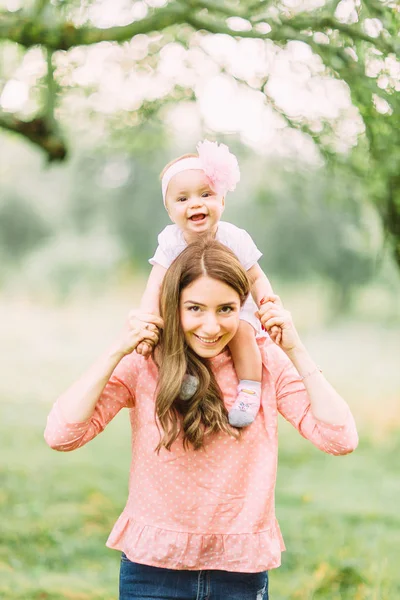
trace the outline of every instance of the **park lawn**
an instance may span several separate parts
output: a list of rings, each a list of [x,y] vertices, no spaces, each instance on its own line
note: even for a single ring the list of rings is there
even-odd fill
[[[130,445],[127,413],[123,410],[100,437],[78,451],[66,454],[51,451],[42,439],[48,405],[21,402],[0,404],[0,437],[2,441],[0,573],[0,597],[4,600],[107,600],[117,599],[119,553],[105,548],[105,541],[126,500]],[[385,440],[373,441],[362,435],[357,452],[346,457],[331,457],[320,452],[281,420],[280,461],[276,501],[278,517],[288,550],[283,555],[283,567],[270,572],[270,600],[393,600],[400,597],[399,547],[400,537],[398,457],[400,449],[400,436],[393,434]]]

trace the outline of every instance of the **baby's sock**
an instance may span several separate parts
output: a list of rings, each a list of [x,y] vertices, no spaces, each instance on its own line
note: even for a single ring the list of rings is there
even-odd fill
[[[196,392],[199,385],[199,381],[197,377],[189,374],[186,374],[182,383],[180,391],[180,399],[185,401],[190,399]]]
[[[228,414],[229,422],[232,426],[239,427],[244,427],[250,424],[254,421],[260,407],[261,389],[261,383],[256,381],[248,380],[240,380],[238,387],[238,395],[234,404]]]

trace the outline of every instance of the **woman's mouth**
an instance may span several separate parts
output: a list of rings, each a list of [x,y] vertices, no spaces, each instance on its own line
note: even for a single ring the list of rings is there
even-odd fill
[[[194,334],[195,337],[202,343],[206,345],[210,345],[210,346],[214,345],[220,340],[222,336],[218,336],[214,338],[204,338]]]

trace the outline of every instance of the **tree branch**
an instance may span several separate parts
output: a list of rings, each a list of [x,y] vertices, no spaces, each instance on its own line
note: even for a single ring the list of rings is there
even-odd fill
[[[64,160],[67,154],[67,150],[65,142],[59,134],[54,129],[49,127],[46,119],[42,117],[38,117],[30,121],[22,121],[6,113],[0,112],[0,127],[7,130],[21,135],[44,150],[48,157],[49,162],[56,161],[60,161]]]
[[[282,21],[279,25],[275,25],[270,32],[263,34],[254,30],[246,31],[236,31],[228,27],[223,20],[215,21],[196,13],[196,9],[206,9],[210,12],[222,14],[227,17],[237,16],[243,18],[243,9],[235,10],[219,3],[213,4],[208,0],[193,0],[188,3],[175,2],[154,11],[150,16],[125,26],[114,27],[103,29],[87,27],[77,28],[71,22],[51,27],[41,22],[22,18],[22,16],[8,15],[0,23],[0,39],[7,39],[28,47],[41,45],[53,50],[64,50],[81,45],[90,45],[105,41],[123,42],[137,35],[163,30],[172,25],[187,23],[197,30],[204,30],[214,34],[220,33],[236,37],[255,39],[269,39],[273,41],[282,42],[297,38],[298,32],[303,30],[322,31],[329,29],[336,30],[350,38],[367,42],[384,52],[392,52],[398,55],[400,50],[385,39],[382,35],[376,38],[369,36],[357,25],[347,25],[339,22],[331,16],[313,17],[300,15]],[[265,3],[261,2],[257,6],[261,6]]]
[[[258,2],[254,2],[246,7],[247,14],[248,13],[256,13],[256,14],[263,10],[267,9],[272,3],[273,5],[273,0],[259,0]]]
[[[227,26],[218,22],[213,22],[201,16],[194,14],[189,14],[186,19],[187,23],[197,30],[204,30],[214,34],[221,33],[234,37],[253,39],[268,39],[277,42],[286,42],[290,40],[296,40],[310,42],[310,38],[304,32],[308,30],[317,31],[323,31],[327,29],[335,29],[345,35],[353,39],[361,40],[369,43],[385,53],[392,52],[398,55],[400,50],[392,44],[388,42],[381,36],[374,38],[366,34],[358,27],[343,24],[330,17],[322,17],[317,19],[298,17],[283,20],[279,26],[274,26],[270,32],[263,34],[253,30],[247,31],[234,31]]]
[[[381,35],[377,37],[372,37],[362,31],[359,25],[348,25],[340,22],[330,16],[324,16],[317,18],[308,17],[306,18],[302,16],[290,20],[291,25],[294,29],[301,30],[323,31],[327,29],[336,30],[349,38],[363,41],[369,43],[385,53],[389,52],[398,53],[398,49],[394,45],[390,43]]]
[[[202,10],[203,9],[207,10],[212,14],[219,13],[226,17],[236,17],[247,18],[244,12],[244,7],[236,6],[230,7],[226,2],[222,3],[218,1],[206,0],[189,0],[191,1],[183,3],[186,5],[190,5],[190,8],[195,10],[198,9]]]
[[[214,2],[210,0],[173,0],[163,8],[154,9],[148,17],[125,26],[102,29],[91,27],[76,27],[70,22],[48,26],[47,21],[24,15],[20,12],[16,14],[7,13],[0,21],[0,39],[8,39],[28,48],[38,44],[47,49],[47,92],[45,113],[29,122],[21,121],[10,116],[6,113],[0,114],[0,127],[19,133],[45,150],[50,160],[62,160],[66,155],[66,147],[63,139],[58,130],[58,125],[54,117],[56,86],[53,75],[52,55],[55,50],[63,50],[82,45],[90,45],[105,41],[122,42],[141,34],[163,31],[173,25],[186,24],[197,31],[201,30],[213,34],[224,34],[237,39],[241,38],[270,40],[278,44],[285,44],[293,39],[309,45],[335,73],[346,80],[346,74],[336,67],[331,58],[339,58],[347,69],[353,70],[352,60],[345,54],[341,39],[338,43],[318,44],[311,34],[316,31],[326,32],[328,36],[334,31],[352,40],[366,42],[384,52],[394,52],[398,55],[395,48],[396,40],[392,44],[382,35],[377,38],[373,38],[364,33],[359,25],[349,25],[341,23],[328,13],[321,13],[317,16],[300,14],[289,18],[282,18],[281,23],[273,22],[271,31],[263,34],[252,29],[248,31],[235,31],[226,24],[225,18],[236,16],[245,19],[244,10],[248,15],[253,11],[252,17],[272,4],[272,0],[263,0],[235,7],[221,0]],[[48,6],[48,0],[36,0],[35,11],[42,10]],[[368,0],[369,5],[375,0]]]
[[[49,0],[35,0],[33,7],[33,14],[37,17],[41,15],[41,14],[49,3]]]
[[[44,23],[30,19],[25,19],[20,15],[8,15],[0,21],[0,39],[6,39],[17,43],[27,48],[37,45],[41,45],[53,50],[67,50],[78,45],[90,45],[105,41],[123,42],[137,35],[163,30],[170,26],[185,23],[187,7],[185,11],[182,6],[177,3],[172,3],[163,8],[155,10],[151,16],[124,26],[120,26],[103,29],[88,27],[77,28],[70,22],[55,26],[50,26]]]
[[[226,25],[219,22],[213,22],[201,16],[194,14],[186,15],[186,22],[196,30],[203,30],[215,34],[224,34],[232,37],[256,39],[268,39],[277,42],[286,42],[294,37],[297,38],[298,32],[290,28],[290,26],[284,26],[273,29],[269,32],[264,34],[254,31],[236,31],[230,28]]]
[[[51,127],[55,125],[55,119],[54,115],[56,92],[56,86],[54,78],[54,68],[52,58],[53,60],[53,51],[48,49],[47,52],[47,74],[46,78],[47,88],[47,92],[45,112],[48,125]]]

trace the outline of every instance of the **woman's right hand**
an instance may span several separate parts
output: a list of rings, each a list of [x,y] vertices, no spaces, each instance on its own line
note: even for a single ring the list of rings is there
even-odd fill
[[[159,330],[163,328],[163,321],[161,317],[155,314],[145,313],[138,310],[132,310],[128,315],[126,324],[120,336],[114,345],[115,350],[122,355],[126,355],[132,353],[143,341],[153,347],[159,342]]]

